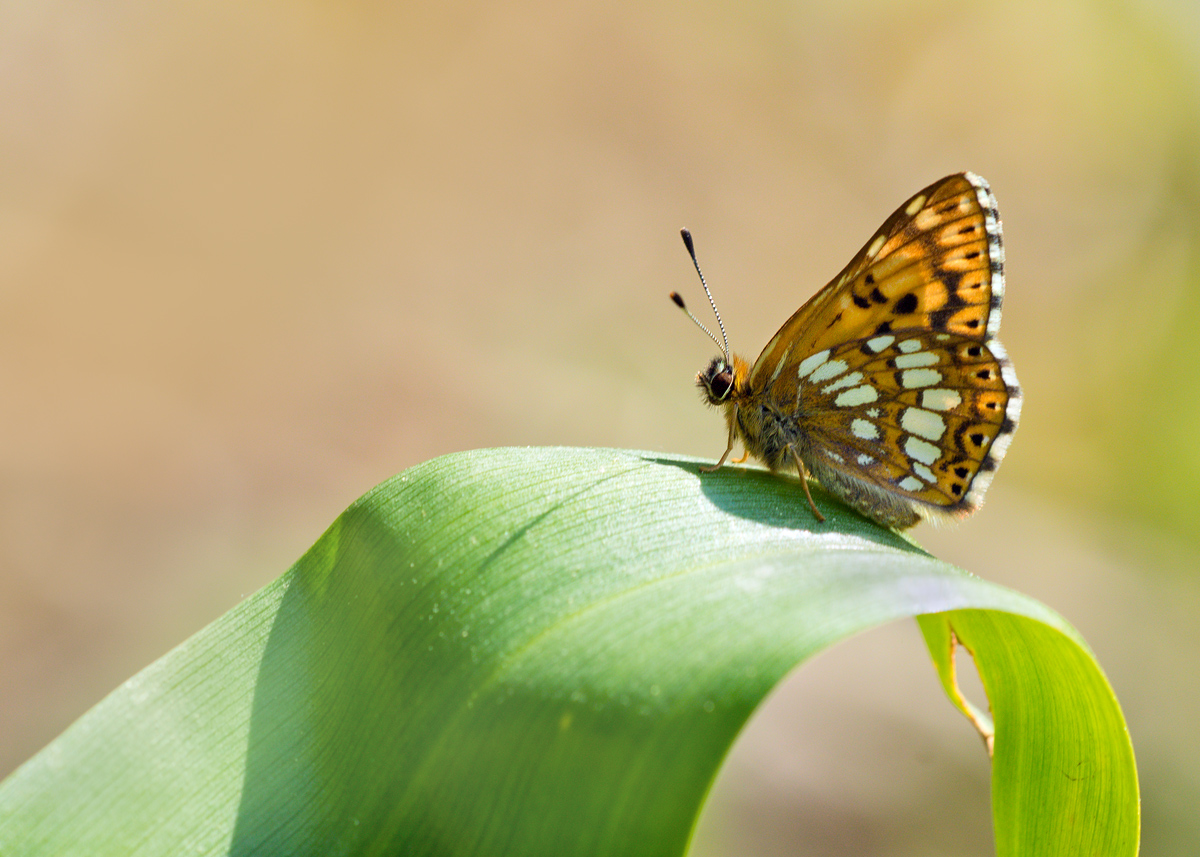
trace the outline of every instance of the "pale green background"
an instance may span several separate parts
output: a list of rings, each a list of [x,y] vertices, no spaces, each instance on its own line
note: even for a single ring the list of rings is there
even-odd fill
[[[1123,702],[1142,772],[1145,854],[1192,854],[1200,837],[1200,738],[1192,718],[1198,695],[1200,495],[1200,11],[1192,2],[805,3],[80,3],[14,1],[0,7],[0,776],[12,770],[125,678],[283,571],[352,499],[389,475],[446,451],[504,445],[604,445],[718,456],[725,440],[719,417],[701,406],[691,378],[714,349],[666,300],[671,289],[704,303],[676,231],[689,225],[737,350],[752,358],[785,317],[836,272],[904,198],[944,174],[970,168],[990,180],[1004,219],[1009,281],[1002,334],[1027,394],[1021,427],[980,515],[954,530],[914,532],[933,553],[1043,599],[1080,627]],[[943,699],[914,626],[909,622],[864,636],[819,658],[780,690],[736,748],[700,827],[696,855],[989,854],[988,767],[977,739]]]

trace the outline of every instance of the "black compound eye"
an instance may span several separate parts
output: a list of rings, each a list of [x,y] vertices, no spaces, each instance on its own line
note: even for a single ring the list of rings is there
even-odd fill
[[[732,370],[723,358],[715,358],[698,376],[698,383],[710,403],[714,405],[722,403],[731,393],[734,381]]]
[[[726,370],[720,372],[713,377],[710,382],[709,388],[715,399],[722,400],[728,396],[733,384],[733,377],[730,371]]]

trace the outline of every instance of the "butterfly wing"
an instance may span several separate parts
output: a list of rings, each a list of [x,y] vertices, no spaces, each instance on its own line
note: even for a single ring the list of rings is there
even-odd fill
[[[879,520],[911,524],[912,509],[962,517],[977,508],[1014,432],[1022,401],[1015,373],[997,339],[1004,285],[1002,240],[996,203],[985,181],[969,172],[946,177],[915,194],[893,213],[839,275],[794,314],[769,343],[748,373],[744,395],[768,401],[778,413],[792,415],[806,439],[804,459],[822,484]]]
[[[808,442],[806,460],[824,484],[832,482],[851,486],[851,494],[869,496],[874,488],[924,511],[962,517],[977,509],[1014,433],[1022,402],[1015,374],[1001,345],[950,333],[916,332],[898,335],[887,334],[843,344],[829,351],[829,358],[812,369],[803,380],[798,410]]]
[[[948,176],[919,192],[898,207],[837,277],[792,315],[769,342],[750,370],[746,385],[754,393],[782,383],[776,394],[782,399],[796,395],[795,373],[789,370],[820,350],[873,335],[910,330],[935,330],[984,339],[998,331],[1003,290],[1003,252],[997,206],[986,181],[970,172]]]

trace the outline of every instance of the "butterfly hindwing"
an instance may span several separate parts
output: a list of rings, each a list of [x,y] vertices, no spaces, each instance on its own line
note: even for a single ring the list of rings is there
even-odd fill
[[[801,379],[800,409],[813,456],[848,478],[861,480],[888,493],[899,494],[933,511],[962,517],[977,508],[1015,430],[1021,399],[1014,372],[998,342],[986,343],[956,334],[927,332],[880,336],[840,345]]]

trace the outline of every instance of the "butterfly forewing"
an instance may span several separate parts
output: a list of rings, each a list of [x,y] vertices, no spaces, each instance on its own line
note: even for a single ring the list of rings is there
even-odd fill
[[[786,370],[825,348],[873,335],[910,330],[934,330],[984,338],[998,329],[1003,283],[1003,252],[994,198],[983,180],[969,173],[947,177],[917,193],[892,214],[839,275],[803,306],[781,328],[756,361],[747,380],[752,389],[762,389],[790,374]]]

